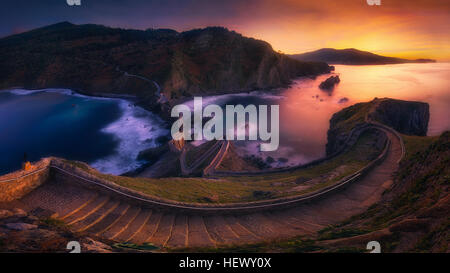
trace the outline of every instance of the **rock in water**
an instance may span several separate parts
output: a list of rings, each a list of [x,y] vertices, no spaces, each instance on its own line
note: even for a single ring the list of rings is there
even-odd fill
[[[335,86],[337,84],[341,81],[340,80],[339,76],[332,76],[328,78],[319,85],[319,88],[323,90],[331,93]]]

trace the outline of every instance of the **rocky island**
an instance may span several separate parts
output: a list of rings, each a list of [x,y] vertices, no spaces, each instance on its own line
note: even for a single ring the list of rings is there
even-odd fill
[[[336,84],[337,85],[340,81],[340,80],[339,76],[330,76],[330,77],[326,79],[326,80],[321,83],[320,82],[319,88],[331,94]]]

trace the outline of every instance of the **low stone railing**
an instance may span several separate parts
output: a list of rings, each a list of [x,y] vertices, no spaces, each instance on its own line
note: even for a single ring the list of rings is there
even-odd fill
[[[329,186],[308,194],[289,196],[266,200],[241,203],[212,204],[179,202],[150,195],[124,187],[100,177],[94,173],[76,166],[61,159],[55,158],[47,158],[43,159],[34,165],[35,169],[29,172],[18,172],[0,177],[0,201],[10,201],[20,198],[42,184],[50,178],[58,182],[67,182],[72,183],[123,199],[136,204],[164,210],[173,210],[182,211],[186,213],[222,214],[237,213],[247,213],[257,211],[278,209],[297,205],[319,199],[325,197],[329,194],[340,190],[357,181],[367,173],[375,166],[383,161],[387,155],[391,144],[389,138],[387,138],[384,149],[377,158],[358,171]]]
[[[49,177],[49,168],[51,160],[50,158],[45,158],[37,162],[32,165],[32,169],[28,171],[21,170],[1,176],[0,177],[0,202],[8,202],[17,199],[21,198],[39,186],[47,181]]]
[[[59,181],[63,180],[104,192],[137,204],[141,206],[146,206],[163,210],[175,210],[190,213],[214,214],[219,213],[223,214],[238,213],[248,213],[258,211],[278,209],[297,205],[324,197],[329,194],[345,187],[361,178],[375,166],[385,159],[390,146],[390,141],[387,140],[384,148],[380,155],[363,168],[356,172],[327,187],[321,189],[307,194],[290,196],[266,200],[241,203],[209,204],[180,202],[146,194],[121,186],[115,183],[96,176],[70,164],[63,163],[63,161],[58,159],[51,160],[52,176]]]

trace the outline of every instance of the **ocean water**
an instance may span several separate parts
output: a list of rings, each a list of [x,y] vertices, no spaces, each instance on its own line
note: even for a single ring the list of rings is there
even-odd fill
[[[223,106],[227,104],[278,104],[280,111],[280,145],[277,151],[271,152],[260,152],[257,141],[236,142],[244,153],[257,155],[263,158],[270,156],[275,159],[273,167],[289,166],[306,163],[324,156],[330,117],[343,108],[359,102],[369,101],[376,97],[387,97],[391,98],[426,102],[430,104],[430,119],[428,131],[428,135],[438,135],[446,130],[450,130],[450,63],[431,63],[429,64],[410,64],[359,66],[336,65],[333,73],[319,76],[314,79],[308,78],[297,79],[290,87],[271,94],[256,92],[219,96],[203,97],[203,105],[212,104],[218,104]],[[324,92],[318,88],[319,84],[331,75],[340,75],[341,81],[331,93]],[[192,107],[194,102],[190,101],[186,105]],[[279,161],[280,158],[288,159],[287,163],[283,160]]]
[[[157,145],[156,138],[167,133],[162,120],[155,115],[125,100],[119,99],[94,98],[76,94],[69,90],[51,89],[29,91],[20,89],[0,92],[0,174],[2,174],[19,169],[25,152],[28,160],[34,161],[46,156],[55,156],[87,162],[100,171],[112,174],[119,174],[129,171],[138,167],[143,163],[136,160],[139,151]]]
[[[31,161],[47,156],[57,156],[86,162],[104,173],[119,174],[138,168],[143,163],[135,160],[140,150],[156,146],[156,137],[168,134],[163,121],[153,114],[124,100],[116,99],[93,98],[75,94],[69,90],[51,89],[32,91],[16,89],[0,92],[0,174],[19,169],[25,152]],[[306,163],[324,156],[330,119],[333,113],[358,102],[369,101],[376,97],[388,97],[398,99],[424,101],[430,104],[430,119],[428,135],[438,135],[446,130],[450,130],[450,63],[435,63],[433,64],[410,64],[367,66],[355,66],[337,65],[333,75],[338,74],[342,80],[332,93],[323,92],[318,87],[321,82],[332,74],[322,75],[314,79],[306,78],[298,79],[288,88],[269,93],[257,91],[248,93],[203,97],[203,106],[214,103],[221,105],[232,104],[279,105],[280,113],[280,145],[277,151],[270,152],[259,152],[259,141],[235,141],[243,154],[253,154],[266,159],[269,155],[276,160],[271,165],[275,167],[289,166]],[[193,108],[193,100],[184,103]]]

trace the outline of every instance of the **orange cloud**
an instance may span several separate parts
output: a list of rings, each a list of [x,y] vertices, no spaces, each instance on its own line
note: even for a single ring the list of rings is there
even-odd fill
[[[279,1],[261,0],[258,4],[250,7],[241,6],[237,11],[236,18],[231,18],[227,25],[234,29],[247,35],[269,41],[275,49],[288,53],[297,53],[317,49],[323,47],[346,48],[355,48],[398,57],[418,58],[425,57],[436,58],[440,60],[450,60],[450,5],[448,1],[437,0],[433,1],[410,1],[406,0],[398,1],[383,1],[381,6],[368,6],[365,0],[342,0],[338,1],[320,0],[311,1],[283,0]]]

